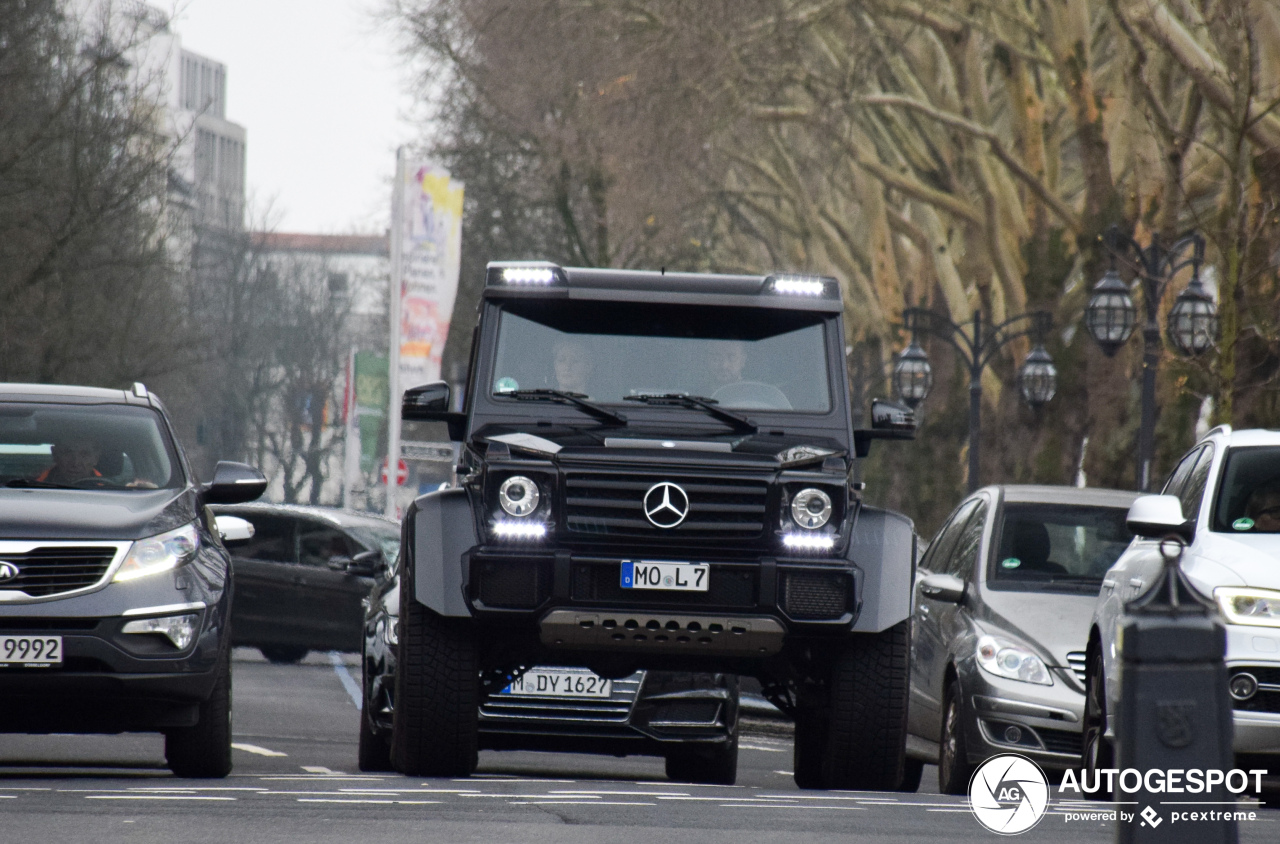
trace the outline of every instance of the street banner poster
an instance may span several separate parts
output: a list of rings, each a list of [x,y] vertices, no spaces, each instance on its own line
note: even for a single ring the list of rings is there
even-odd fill
[[[440,380],[442,352],[446,341],[459,278],[464,186],[436,163],[408,158],[401,149],[397,154],[397,175],[393,193],[392,235],[391,324],[388,454],[400,455],[400,402],[404,389]],[[388,472],[386,515],[397,517],[402,508],[397,501],[394,473]]]
[[[385,439],[385,422],[388,405],[388,358],[384,355],[368,352],[357,352],[354,356],[354,411],[356,415],[355,424],[359,439],[359,466],[361,473],[367,476],[378,470],[382,462]]]

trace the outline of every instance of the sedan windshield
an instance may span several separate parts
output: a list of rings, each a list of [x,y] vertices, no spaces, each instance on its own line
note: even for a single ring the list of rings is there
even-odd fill
[[[177,488],[185,482],[173,447],[158,413],[148,408],[117,405],[93,405],[0,403],[0,486],[33,488],[130,489]]]
[[[1100,588],[1102,577],[1130,543],[1131,536],[1125,525],[1127,509],[1111,507],[1034,504],[1010,504],[1006,508],[996,553],[991,563],[988,582],[994,588],[1029,591],[1069,588],[1095,591]]]
[[[497,355],[490,391],[496,396],[534,390],[557,390],[600,403],[620,403],[633,397],[683,395],[702,397],[725,409],[828,412],[831,402],[825,350],[824,315],[763,309],[557,300],[553,303],[525,302],[507,304],[502,313]],[[685,402],[690,414],[706,412]]]
[[[380,550],[388,565],[394,566],[399,554],[401,536],[398,528],[392,525],[356,525],[348,528],[349,532],[353,535],[364,545],[371,550]]]
[[[1239,533],[1280,533],[1280,447],[1231,448],[1227,456],[1218,492],[1212,525],[1213,531]]]

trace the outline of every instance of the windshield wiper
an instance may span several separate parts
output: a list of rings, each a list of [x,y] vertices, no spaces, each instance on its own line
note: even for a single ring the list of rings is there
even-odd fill
[[[71,485],[20,478],[7,481],[3,486],[13,488],[38,488],[61,489],[81,489],[81,487]]]
[[[618,425],[626,426],[628,421],[626,416],[586,400],[587,396],[581,393],[551,389],[519,389],[498,393],[498,395],[511,397],[521,400],[548,400],[560,403],[574,405],[601,419],[612,422]]]
[[[637,401],[649,405],[679,406],[692,409],[700,409],[721,420],[729,423],[745,432],[754,433],[758,430],[756,424],[747,418],[719,407],[716,399],[679,393],[667,393],[665,394],[643,394],[623,396],[624,400]]]

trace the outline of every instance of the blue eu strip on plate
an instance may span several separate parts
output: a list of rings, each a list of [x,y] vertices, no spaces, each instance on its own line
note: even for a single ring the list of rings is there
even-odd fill
[[[630,561],[624,561],[621,565],[621,588],[633,588],[634,584],[634,563]]]

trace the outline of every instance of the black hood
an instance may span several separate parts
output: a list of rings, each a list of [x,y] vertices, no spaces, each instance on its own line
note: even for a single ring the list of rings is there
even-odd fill
[[[108,490],[20,489],[0,489],[0,539],[67,540],[134,540],[164,532],[193,521],[197,512],[197,500],[194,490],[180,489],[114,491]]]
[[[649,463],[671,459],[681,462],[692,462],[748,464],[765,467],[820,465],[826,456],[844,456],[847,450],[835,439],[819,436],[709,431],[696,428],[665,428],[660,432],[632,427],[609,427],[573,428],[562,426],[539,426],[535,424],[522,426],[506,425],[488,425],[476,432],[475,440],[481,444],[504,443],[514,452],[538,454],[560,462],[588,461],[607,456],[610,461]]]

